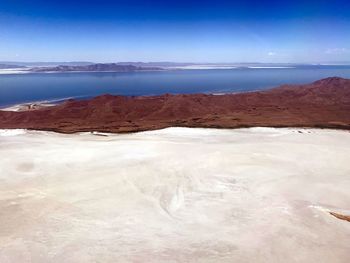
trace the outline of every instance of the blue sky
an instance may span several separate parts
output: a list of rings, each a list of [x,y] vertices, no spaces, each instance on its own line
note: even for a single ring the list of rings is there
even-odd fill
[[[219,0],[209,1],[180,1],[129,1],[105,1],[25,0],[0,0],[0,61],[85,61],[106,62],[129,61],[166,61],[189,62],[309,62],[313,63],[350,61],[350,1],[335,0],[331,1],[318,0],[302,1],[223,1]]]

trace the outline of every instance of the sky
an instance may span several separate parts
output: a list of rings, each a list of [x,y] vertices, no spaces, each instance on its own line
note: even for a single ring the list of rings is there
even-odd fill
[[[242,1],[203,0],[199,1],[165,0],[161,1],[121,0],[110,1],[70,0],[0,0],[0,61],[82,61],[105,62],[136,61],[162,61],[212,63],[246,62],[329,63],[350,62],[350,1],[336,0],[328,1],[316,0]]]

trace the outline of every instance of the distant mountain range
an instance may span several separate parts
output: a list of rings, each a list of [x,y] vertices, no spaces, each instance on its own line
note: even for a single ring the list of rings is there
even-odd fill
[[[163,68],[157,67],[144,67],[126,64],[127,65],[112,63],[108,63],[110,64],[96,64],[75,66],[61,65],[53,67],[35,67],[30,69],[31,72],[131,72],[135,71],[158,70],[163,70]]]
[[[173,62],[162,61],[160,62],[134,62],[130,61],[125,62],[105,63],[99,63],[87,61],[56,62],[28,62],[0,61],[0,69],[20,68],[49,67],[51,68],[65,66],[73,67],[80,66],[102,65],[119,66],[130,66],[150,68],[174,68],[209,67],[213,68],[232,67],[238,68],[257,67],[314,67],[337,66],[350,66],[350,62],[345,61],[341,63],[332,62],[324,63],[275,63],[253,62],[215,63]]]
[[[23,67],[45,67],[43,66],[51,67],[61,65],[68,65],[72,66],[87,65],[94,64],[94,62],[53,62],[22,62],[4,61],[0,61],[0,64],[13,65],[14,65],[20,68]]]
[[[350,63],[337,64],[335,63],[314,64],[300,63],[262,63],[258,62],[244,63],[189,63],[167,62],[128,62],[106,63],[82,62],[14,62],[0,61],[0,69],[11,69],[22,68],[24,72],[81,72],[127,72],[151,70],[178,69],[231,69],[260,68],[336,68],[350,68]]]
[[[45,67],[66,66],[85,66],[95,64],[107,64],[126,65],[130,65],[144,67],[164,67],[185,66],[192,65],[197,63],[187,63],[169,62],[124,62],[104,63],[100,63],[85,61],[60,62],[24,62],[4,61],[0,61],[0,64],[13,65],[20,67]],[[198,63],[197,64],[204,64],[202,63]]]

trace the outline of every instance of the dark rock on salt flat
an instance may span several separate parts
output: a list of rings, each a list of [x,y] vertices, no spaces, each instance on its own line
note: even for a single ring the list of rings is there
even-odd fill
[[[329,212],[331,215],[341,220],[347,221],[350,222],[350,216],[341,214],[340,213],[330,212]]]

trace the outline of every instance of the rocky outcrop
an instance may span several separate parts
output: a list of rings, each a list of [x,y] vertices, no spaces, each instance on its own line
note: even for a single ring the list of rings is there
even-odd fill
[[[329,212],[331,215],[341,220],[344,220],[350,222],[350,216],[345,215],[338,213],[333,212]]]

